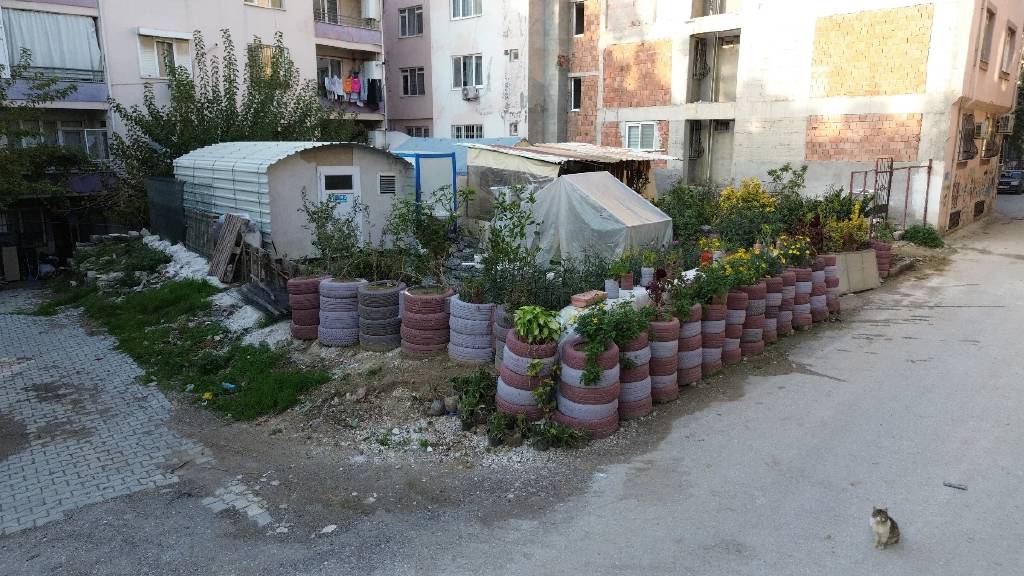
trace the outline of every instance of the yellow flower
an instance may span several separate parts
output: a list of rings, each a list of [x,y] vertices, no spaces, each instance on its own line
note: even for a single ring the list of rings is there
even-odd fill
[[[202,398],[204,401],[208,401],[213,399],[215,395],[211,392],[206,392],[202,394]]]

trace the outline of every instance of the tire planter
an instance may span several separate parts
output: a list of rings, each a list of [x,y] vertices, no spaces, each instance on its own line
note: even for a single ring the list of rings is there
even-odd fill
[[[322,308],[319,315],[319,326],[329,329],[339,329],[356,330],[358,333],[359,323],[357,314],[353,312],[338,312],[324,311]]]
[[[778,323],[778,317],[772,318],[765,318],[763,328],[763,341],[767,344],[776,342],[778,338],[778,333],[777,329]]]
[[[708,376],[722,370],[722,347],[724,343],[726,325],[725,320],[727,309],[727,304],[710,304],[702,307],[702,376]]]
[[[319,325],[319,308],[305,309],[296,309],[292,308],[292,322],[297,325],[304,326],[315,326]]]
[[[700,321],[702,310],[701,305],[694,305],[691,309],[688,317],[680,325],[680,331],[678,343],[677,364],[677,386],[697,384],[702,376],[703,351],[702,353],[703,340]]]
[[[402,317],[402,323],[403,327],[424,331],[442,331],[447,332],[449,324],[449,314],[444,312],[438,313],[422,314],[406,311]]]
[[[296,339],[308,341],[317,339],[318,335],[318,326],[302,326],[291,323],[290,326],[290,332],[292,337]]]
[[[871,247],[875,250],[878,274],[881,279],[887,278],[890,272],[891,260],[891,244],[884,242],[875,240],[871,241]]]
[[[299,277],[288,279],[286,287],[288,295],[319,294],[319,286],[321,282],[321,278],[313,277]]]
[[[420,293],[430,291],[430,289],[420,286],[405,290],[402,298],[403,312],[411,312],[417,314],[431,314],[444,313],[448,312],[448,299],[454,294],[453,290],[449,288],[442,292],[436,293]]]
[[[671,401],[677,398],[679,393],[678,374],[678,352],[680,324],[678,318],[674,318],[670,321],[658,321],[650,323],[649,332],[652,336],[650,370],[652,385],[652,398],[654,402],[661,403]]]
[[[358,288],[367,282],[360,279],[345,281],[341,281],[330,278],[320,280],[319,291],[320,323],[318,333],[318,340],[322,345],[336,347],[346,347],[359,344]]]
[[[652,321],[649,325],[649,338],[651,342],[669,342],[678,340],[680,329],[680,322],[678,318],[672,318],[671,320],[665,321]]]
[[[737,344],[736,348],[730,349],[723,349],[722,356],[722,362],[724,366],[729,366],[737,364],[742,360],[742,353],[738,343]]]
[[[371,351],[386,352],[399,347],[403,339],[401,333],[400,294],[407,289],[404,283],[389,281],[379,281],[359,285],[357,293],[359,317],[359,335],[360,345]],[[423,344],[436,344],[433,342],[424,342]]]
[[[507,401],[498,394],[496,394],[495,403],[498,410],[504,413],[517,416],[522,415],[526,420],[531,421],[540,420],[543,416],[543,410],[540,406],[534,405],[517,405]]]
[[[328,312],[349,313],[358,319],[358,302],[355,296],[348,298],[337,298],[320,295],[320,308],[321,312]]]
[[[550,375],[557,359],[558,342],[534,345],[526,344],[519,340],[514,330],[508,328],[505,337],[505,348],[502,354],[502,363],[499,369],[499,386],[496,392],[495,401],[498,411],[513,415],[522,415],[528,420],[534,421],[543,417],[543,409],[534,402],[526,404],[518,404],[511,398],[505,397],[509,390],[501,386],[502,382],[516,390],[531,390],[540,384],[541,378]],[[530,365],[533,361],[540,361],[542,365],[538,377],[529,377]],[[457,355],[463,351],[456,350]],[[519,397],[518,392],[514,396]]]
[[[359,304],[364,307],[371,308],[378,308],[395,307],[399,306],[399,293],[407,289],[404,283],[386,280],[366,283],[359,286],[358,291]]]
[[[306,293],[302,294],[289,294],[289,305],[292,310],[300,310],[319,309],[319,303],[320,299],[318,294],[314,293]]]
[[[557,409],[555,419],[577,429],[614,433],[619,417],[618,406],[621,390],[618,346],[612,343],[599,355],[597,361],[602,370],[601,380],[592,385],[584,385],[581,380],[583,371],[586,366],[586,353],[582,350],[584,343],[578,339],[571,339],[562,346],[561,377],[556,395]],[[607,422],[613,416],[615,429],[611,429]]]
[[[292,337],[304,341],[316,340],[318,336],[320,298],[319,293],[320,278],[303,277],[289,279],[287,283],[287,289],[289,296],[289,303],[291,310],[291,318],[290,329]]]
[[[478,304],[462,301],[457,294],[449,300],[450,318],[450,342],[448,348],[450,358],[464,364],[480,365],[493,362],[495,354],[494,326],[495,304]]]
[[[763,342],[763,326],[767,307],[768,281],[761,281],[756,284],[740,287],[748,296],[748,302],[745,319],[739,339],[739,343]],[[736,352],[731,349],[729,355],[722,359],[727,364],[739,361],[735,357]],[[781,284],[781,278],[779,282],[773,280],[772,285]]]
[[[551,416],[555,421],[578,430],[586,431],[590,438],[597,439],[607,438],[616,432],[619,426],[619,415],[616,413],[604,419],[591,421],[575,419],[557,411]]]
[[[451,288],[441,291],[420,286],[404,290],[401,294],[400,300],[401,320],[401,347],[404,354],[414,357],[421,358],[440,354],[447,350],[450,339],[449,326],[450,316],[447,303],[452,293]],[[434,293],[417,293],[419,292],[436,292]]]
[[[358,297],[358,288],[368,282],[362,279],[350,280],[337,280],[329,278],[321,281],[319,287],[319,293],[321,297],[325,297],[329,299],[348,300]]]
[[[359,343],[359,332],[358,328],[332,328],[322,324],[318,327],[317,336],[320,343],[325,346],[342,347],[346,347],[353,346]]]
[[[741,343],[741,352],[744,357],[756,355],[762,353],[764,349],[765,345],[764,341],[757,341],[759,342],[747,343]]]

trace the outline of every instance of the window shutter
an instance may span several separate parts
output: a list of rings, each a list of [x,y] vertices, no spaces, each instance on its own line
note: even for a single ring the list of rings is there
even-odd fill
[[[463,86],[462,71],[463,66],[461,57],[456,57],[452,59],[453,65],[453,88],[457,88]]]
[[[192,70],[192,64],[189,46],[189,41],[178,39],[174,41],[174,51],[175,65],[186,68],[191,75]]]
[[[379,174],[379,190],[380,194],[395,194],[397,190],[397,175]]]
[[[144,78],[156,78],[159,74],[159,68],[156,49],[153,37],[143,36],[139,36],[139,43],[140,67],[140,75]]]
[[[646,149],[655,149],[654,139],[655,140],[654,128],[655,128],[653,124],[643,124],[641,127],[641,148]]]

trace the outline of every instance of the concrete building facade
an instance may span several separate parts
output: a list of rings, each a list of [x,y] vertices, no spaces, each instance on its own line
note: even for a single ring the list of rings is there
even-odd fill
[[[808,193],[821,193],[828,185],[849,187],[853,173],[873,170],[879,157],[891,158],[893,167],[922,166],[917,169],[894,172],[879,179],[891,189],[889,202],[902,210],[905,192],[909,221],[921,220],[928,205],[927,221],[943,230],[956,228],[991,210],[998,173],[998,149],[1013,102],[1020,69],[1020,28],[1024,23],[1024,4],[1013,0],[867,0],[854,5],[838,0],[799,4],[781,0],[758,2],[735,0],[587,0],[569,3],[571,48],[560,62],[571,106],[564,132],[568,140],[664,151],[683,160],[670,162],[658,179],[663,188],[675,181],[722,184],[748,176],[766,177],[767,170],[787,162],[808,165]],[[871,171],[866,187],[871,190],[879,180]],[[865,186],[855,177],[854,189]]]

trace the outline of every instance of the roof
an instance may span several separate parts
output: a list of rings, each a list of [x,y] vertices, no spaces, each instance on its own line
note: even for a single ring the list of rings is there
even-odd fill
[[[412,137],[392,149],[395,153],[456,153],[456,159],[457,173],[463,175],[467,174],[467,149],[463,144],[474,143],[512,147],[524,140],[520,137],[511,137],[476,139],[427,138],[421,137]]]
[[[228,142],[215,144],[192,151],[174,160],[174,167],[176,171],[180,168],[190,168],[199,164],[211,167],[223,167],[230,166],[233,170],[263,173],[272,165],[292,155],[309,149],[330,146],[351,146],[375,150],[381,153],[391,155],[390,153],[362,143],[344,142],[321,142],[295,141],[275,142],[267,141],[265,142]]]
[[[460,145],[469,148],[493,151],[551,163],[560,164],[573,161],[610,164],[627,161],[643,161],[678,160],[678,158],[655,151],[643,151],[581,143],[555,143],[539,144],[516,147],[500,145],[480,144],[478,140],[468,142]]]

